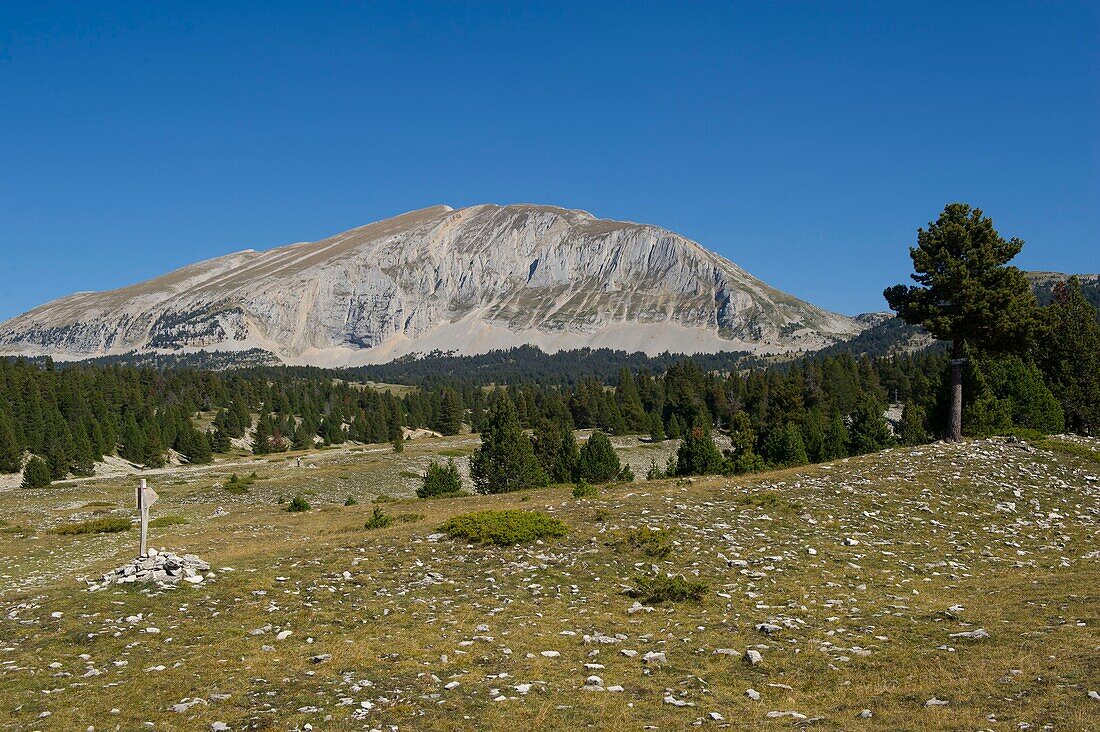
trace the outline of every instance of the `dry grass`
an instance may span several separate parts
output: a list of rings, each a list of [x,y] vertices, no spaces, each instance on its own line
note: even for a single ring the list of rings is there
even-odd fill
[[[133,487],[124,481],[100,481],[58,489],[45,498],[16,491],[0,494],[4,520],[28,533],[0,533],[0,688],[0,730],[140,729],[149,721],[159,730],[206,730],[217,720],[237,729],[359,729],[459,730],[692,728],[791,729],[792,719],[766,719],[766,711],[798,710],[826,730],[1015,730],[1020,722],[1062,730],[1090,730],[1100,707],[1086,692],[1100,685],[1100,481],[1095,464],[1055,450],[1032,453],[1002,442],[931,446],[740,479],[643,482],[605,488],[597,499],[576,502],[564,487],[518,494],[415,501],[399,472],[415,471],[442,448],[461,449],[469,437],[411,443],[401,456],[369,448],[309,455],[300,471],[284,459],[261,464],[251,494],[236,497],[214,486],[227,475],[181,471],[179,480],[158,482],[157,515],[183,516],[188,522],[153,532],[152,545],[198,554],[213,564],[216,577],[199,587],[151,594],[128,589],[86,593],[74,577],[103,571],[131,558],[137,533],[61,537],[51,532],[58,524],[89,519],[81,508],[93,501],[128,506]],[[567,524],[568,536],[511,548],[472,547],[433,535],[450,517],[485,509],[541,510]],[[629,591],[639,576],[671,576],[708,586],[699,603],[669,603],[631,614]],[[619,539],[641,531],[674,529],[670,551],[653,556]],[[385,514],[423,516],[367,531],[378,494],[395,496]],[[314,511],[288,515],[274,499],[308,491]],[[765,661],[755,668],[716,649],[760,649]],[[623,693],[579,691],[592,672]],[[648,665],[621,650],[665,652],[667,663]],[[980,626],[992,636],[975,642],[949,636]],[[209,701],[178,713],[169,708],[191,696]],[[620,643],[585,643],[584,635],[618,635]],[[755,629],[764,621],[780,626],[771,636]],[[344,507],[350,489],[366,505]],[[925,708],[932,696],[951,702],[945,707]],[[664,704],[667,693],[694,706]],[[763,694],[757,703],[744,696],[749,687]]]

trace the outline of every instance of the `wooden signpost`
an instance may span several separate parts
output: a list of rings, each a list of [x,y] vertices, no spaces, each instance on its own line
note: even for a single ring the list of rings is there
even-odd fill
[[[139,555],[145,555],[147,551],[147,541],[148,527],[149,507],[157,501],[158,495],[153,489],[148,487],[145,479],[141,479],[137,491],[137,508],[140,514],[140,548]]]

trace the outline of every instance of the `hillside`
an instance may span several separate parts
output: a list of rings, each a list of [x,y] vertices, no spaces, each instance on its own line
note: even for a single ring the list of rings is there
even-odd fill
[[[215,567],[204,583],[163,593],[114,588],[90,593],[77,578],[102,572],[132,557],[137,532],[59,537],[53,527],[90,518],[130,515],[131,481],[95,480],[52,489],[0,493],[3,614],[0,618],[0,730],[136,729],[151,719],[159,730],[262,729],[470,729],[561,729],[785,729],[800,721],[827,730],[1087,729],[1095,721],[1100,573],[1096,560],[1100,523],[1100,443],[1051,440],[1038,448],[1005,439],[930,445],[754,476],[635,483],[604,489],[598,498],[577,501],[562,487],[497,496],[433,500],[408,499],[408,477],[432,456],[469,454],[471,436],[413,441],[401,456],[384,447],[307,454],[300,469],[290,455],[231,466],[180,469],[150,476],[162,499],[152,514],[187,522],[152,530],[153,546],[197,553]],[[568,536],[506,549],[469,546],[438,533],[445,518],[476,509],[544,510],[567,524]],[[706,584],[701,603],[636,601],[623,593],[645,577],[671,575]],[[230,470],[259,476],[249,493],[234,495],[223,488]],[[275,499],[305,491],[313,511],[287,514]],[[362,527],[376,505],[396,519],[391,527],[368,532]],[[650,448],[632,438],[616,442],[623,456],[644,456]],[[667,533],[668,541],[631,541],[643,526]],[[369,504],[380,490],[399,501]],[[745,661],[749,649],[761,655],[756,666]],[[351,493],[361,505],[342,506]]]
[[[316,242],[295,244],[262,252],[248,250],[192,265],[143,283],[108,292],[73,294],[0,324],[0,352],[76,359],[138,351],[267,350],[286,363],[331,366],[384,362],[408,353],[440,351],[468,354],[532,343],[549,352],[592,346],[650,353],[812,350],[857,333],[863,326],[853,319],[824,311],[768,286],[729,261],[676,234],[655,226],[599,219],[586,212],[534,205],[482,205],[456,210],[440,205],[380,221]]]

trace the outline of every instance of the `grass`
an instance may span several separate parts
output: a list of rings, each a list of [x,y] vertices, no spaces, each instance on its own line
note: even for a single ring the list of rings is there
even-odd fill
[[[132,522],[125,518],[103,518],[66,524],[55,529],[55,534],[66,535],[76,535],[110,533],[115,533],[129,530],[132,526]]]
[[[770,710],[798,710],[822,730],[951,730],[1094,729],[1100,636],[1100,487],[1087,479],[1098,471],[1076,455],[987,441],[930,445],[770,473],[605,487],[598,502],[571,500],[560,486],[514,494],[412,502],[397,472],[423,468],[439,446],[459,446],[469,437],[410,441],[404,454],[311,452],[311,470],[274,470],[246,496],[230,496],[200,471],[178,470],[188,488],[164,493],[156,508],[192,522],[164,547],[212,562],[217,577],[193,587],[149,594],[117,587],[90,594],[76,578],[100,574],[133,558],[135,532],[65,542],[45,528],[30,536],[0,533],[0,689],[0,730],[142,729],[150,721],[162,732],[209,729],[218,720],[235,729],[402,729],[424,731],[723,729],[775,732],[800,728],[790,719],[768,719]],[[133,481],[118,477],[74,485],[43,496],[0,492],[0,513],[8,523],[52,528],[92,498],[130,505]],[[435,535],[461,513],[536,510],[569,527],[567,535],[499,548]],[[668,555],[653,558],[620,537],[647,526],[670,538]],[[386,530],[363,531],[374,507],[363,497],[383,489],[403,500],[380,508],[395,519]],[[292,515],[278,509],[273,497],[299,495],[315,489],[317,510]],[[797,517],[763,506],[746,511],[769,492],[801,506]],[[589,672],[626,689],[620,694],[579,691]],[[764,663],[753,667],[717,649],[759,649]],[[355,474],[364,506],[341,506],[352,485],[333,476]],[[634,612],[626,589],[662,599]],[[208,700],[180,714],[169,707],[192,695]],[[952,639],[949,634],[983,627],[986,640]],[[642,585],[659,576],[684,582],[660,589]],[[608,645],[583,640],[601,634],[624,636]],[[666,663],[642,662],[649,651],[666,653]],[[701,601],[691,600],[691,583],[706,584]],[[771,636],[754,629],[767,621],[782,627]],[[423,518],[405,523],[401,510],[416,510]],[[677,707],[663,701],[668,694],[695,706]],[[749,687],[762,692],[758,703],[744,696]],[[951,703],[926,709],[932,695]],[[1016,513],[995,508],[1015,501]]]
[[[189,521],[185,518],[178,515],[171,514],[152,519],[148,524],[150,528],[162,528],[189,524]]]
[[[651,558],[663,559],[671,555],[674,549],[674,532],[669,530],[661,530],[646,526],[628,530],[615,534],[608,545],[621,547],[625,546],[639,551],[644,555]]]
[[[1060,453],[1084,459],[1093,462],[1100,462],[1100,450],[1092,449],[1086,445],[1055,439],[1045,439],[1034,443],[1037,448]]]
[[[566,526],[559,520],[539,511],[503,510],[488,510],[459,515],[445,522],[439,529],[452,538],[478,544],[490,544],[500,546],[511,546],[535,541],[540,539],[564,537],[568,532]]]
[[[670,577],[652,576],[639,576],[634,583],[634,587],[627,591],[626,594],[645,603],[656,604],[671,602],[701,602],[709,589],[707,583],[701,581],[689,580],[679,576]]]

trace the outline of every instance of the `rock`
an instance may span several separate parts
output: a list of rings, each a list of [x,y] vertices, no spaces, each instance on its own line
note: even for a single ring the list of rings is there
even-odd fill
[[[749,698],[754,701],[759,701],[761,698],[761,694],[757,691],[751,688],[746,690],[745,695]]]
[[[950,634],[950,638],[958,638],[976,640],[986,639],[990,637],[990,633],[983,628],[979,628],[973,631],[962,632]]]
[[[1088,697],[1096,701],[1100,701],[1100,692],[1093,690],[1088,691]]]
[[[331,659],[331,654],[326,653],[322,654],[318,654],[310,657],[311,663],[318,664],[324,663]]]
[[[647,664],[662,664],[667,662],[666,653],[651,651],[644,654],[643,661]]]
[[[925,707],[943,706],[949,705],[949,702],[944,700],[939,699],[934,696],[927,700],[924,704]]]
[[[292,631],[288,630],[283,630],[276,635],[276,640],[281,641],[285,640],[292,635]]]
[[[683,700],[677,699],[671,694],[666,694],[663,699],[663,703],[678,707],[694,706],[694,704]]]
[[[763,660],[762,654],[758,651],[754,649],[750,649],[745,652],[745,661],[753,666],[759,665]]]
[[[560,657],[560,652],[551,650],[547,650],[540,653],[543,657],[550,658],[555,658]]]
[[[847,546],[856,546],[861,543],[856,539],[851,537],[844,538],[844,544]]]
[[[100,582],[89,582],[89,591],[101,590],[113,584],[146,583],[154,583],[161,586],[174,586],[182,579],[192,585],[202,584],[206,579],[199,573],[209,571],[210,565],[193,554],[187,554],[182,557],[175,554],[151,549],[146,554],[103,575]]]
[[[770,636],[777,632],[781,629],[781,626],[770,623],[760,623],[755,626],[756,630]]]
[[[869,709],[863,709],[857,714],[857,718],[868,719],[873,717],[873,712]]]
[[[230,728],[226,723],[220,721],[216,721],[211,724],[211,728],[212,732],[229,732]]]
[[[807,716],[799,712],[791,710],[793,711],[771,711],[767,712],[766,717],[770,719],[789,717],[797,721],[806,720]]]
[[[708,716],[711,720],[716,722],[720,722],[724,721],[724,717],[720,714],[716,712],[708,712]]]

